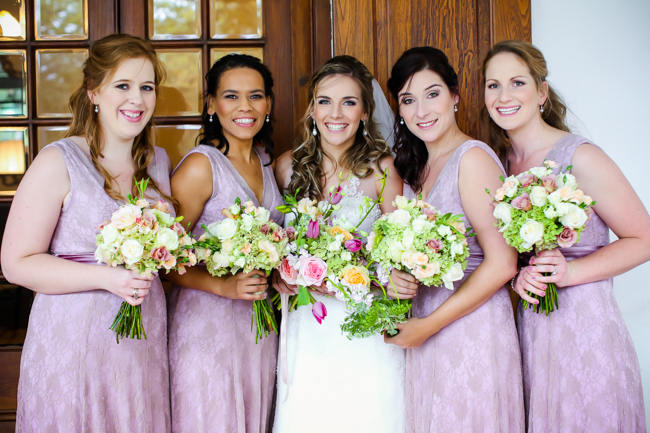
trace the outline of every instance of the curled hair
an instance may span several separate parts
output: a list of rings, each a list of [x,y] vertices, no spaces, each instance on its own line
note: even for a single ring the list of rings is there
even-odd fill
[[[373,95],[372,76],[366,67],[356,58],[346,55],[342,55],[331,58],[312,76],[308,93],[309,103],[307,110],[301,121],[302,127],[302,140],[292,151],[292,174],[288,189],[291,194],[298,192],[300,197],[307,197],[318,200],[322,198],[325,175],[322,164],[324,158],[330,159],[333,163],[349,169],[352,174],[361,179],[367,177],[373,173],[375,166],[380,172],[379,161],[383,158],[390,155],[390,150],[378,131],[373,116],[375,105]],[[358,85],[361,91],[361,97],[362,107],[368,118],[365,124],[366,136],[363,132],[364,127],[358,127],[356,131],[353,144],[346,150],[339,162],[335,161],[323,151],[320,141],[321,134],[313,135],[312,130],[314,123],[312,116],[317,88],[323,79],[335,75],[343,75],[352,78]]]
[[[153,66],[155,77],[155,88],[157,93],[159,84],[164,80],[165,72],[162,63],[158,60],[154,49],[147,41],[134,36],[123,34],[113,34],[98,40],[91,46],[88,59],[84,63],[82,84],[70,97],[69,103],[73,118],[65,137],[80,136],[85,138],[88,144],[92,163],[104,179],[104,190],[111,197],[117,200],[124,200],[116,187],[114,179],[106,169],[100,164],[105,144],[101,131],[99,118],[94,111],[94,107],[87,92],[100,88],[106,82],[124,60],[139,58],[148,59]],[[131,155],[135,171],[134,176],[138,181],[149,176],[146,169],[154,157],[154,148],[151,129],[152,122],[151,118],[140,134],[135,137],[131,150]],[[149,186],[166,198],[171,199],[159,190],[153,179],[149,179]],[[132,187],[132,195],[137,194],[135,182]]]
[[[526,64],[538,90],[547,79],[548,72],[547,63],[541,51],[529,43],[521,40],[507,40],[496,43],[487,54],[482,65],[483,80],[485,83],[485,75],[488,63],[494,56],[500,53],[511,53],[515,55]],[[552,127],[569,132],[568,128],[565,122],[566,112],[566,105],[549,84],[548,89],[548,96],[542,106],[543,108],[542,119]],[[507,151],[510,146],[509,138],[506,131],[499,127],[490,117],[485,104],[481,111],[482,121],[488,124],[490,144],[501,159],[505,160]]]
[[[393,66],[387,85],[390,92],[395,99],[399,103],[398,93],[411,79],[415,73],[425,70],[429,70],[439,75],[452,94],[459,95],[459,87],[457,74],[450,64],[446,55],[439,49],[425,46],[412,48],[404,52]],[[394,126],[395,134],[395,166],[398,173],[413,191],[420,192],[426,177],[426,167],[429,155],[426,145],[423,141],[412,133],[407,126],[399,123],[400,118],[399,109],[396,114]]]
[[[272,110],[274,101],[273,86],[274,82],[270,70],[258,58],[244,54],[228,54],[214,63],[206,75],[207,89],[202,115],[202,131],[198,138],[200,144],[213,145],[227,156],[229,149],[229,143],[223,132],[223,128],[217,115],[210,122],[208,113],[209,103],[209,97],[215,98],[221,77],[226,71],[237,68],[248,68],[257,71],[263,79],[265,96],[270,97]],[[265,122],[253,139],[254,144],[262,144],[269,157],[269,165],[273,159],[272,122]]]

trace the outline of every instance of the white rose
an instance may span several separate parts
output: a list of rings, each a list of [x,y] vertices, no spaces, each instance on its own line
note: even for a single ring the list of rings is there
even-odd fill
[[[450,228],[446,225],[441,225],[437,230],[440,235],[444,237],[444,236],[448,236],[452,234],[452,232]]]
[[[128,227],[134,224],[138,218],[142,215],[142,210],[137,206],[129,204],[120,207],[117,211],[112,214],[111,219],[111,224],[115,226],[115,228],[119,229],[123,229]]]
[[[401,242],[403,246],[404,249],[407,250],[411,248],[413,244],[415,236],[415,234],[412,230],[408,229],[406,229],[403,233]]]
[[[245,266],[246,262],[245,257],[239,257],[234,261],[233,265],[238,268],[242,268]]]
[[[230,218],[226,218],[218,222],[212,224],[208,226],[208,230],[214,235],[218,237],[222,241],[232,238],[237,230],[237,222]]]
[[[527,219],[525,223],[521,226],[519,234],[523,241],[526,248],[529,248],[536,243],[542,240],[544,232],[544,228],[543,224],[531,219]]]
[[[564,205],[560,214],[559,221],[565,226],[574,229],[578,229],[584,225],[588,218],[586,212],[578,206],[574,204],[570,203],[561,203],[561,205]],[[560,209],[557,210],[560,212]]]
[[[518,187],[520,184],[519,180],[514,176],[508,176],[510,177],[506,178],[502,187],[503,189],[504,187],[505,196],[512,198],[515,194],[517,191]]]
[[[167,228],[161,228],[156,237],[157,244],[160,246],[164,246],[169,252],[176,250],[179,246],[179,239],[177,234],[174,230]]]
[[[136,262],[141,258],[144,251],[144,247],[137,241],[133,239],[128,239],[121,246],[120,250],[125,260],[126,264],[130,265]]]
[[[558,174],[556,177],[556,183],[559,187],[566,186],[573,190],[577,188],[577,183],[576,178],[572,174],[566,173],[561,173],[563,174]]]
[[[255,219],[259,224],[263,224],[268,221],[269,221],[270,213],[268,209],[262,207],[258,207],[255,211]]]
[[[101,231],[101,233],[103,240],[103,244],[110,245],[116,242],[119,238],[119,232],[114,226],[109,224],[105,226]]]
[[[314,201],[308,198],[303,198],[298,202],[297,209],[299,213],[307,214],[311,216],[313,218],[315,218],[317,212],[317,208],[314,205]]]
[[[495,207],[493,214],[494,217],[504,223],[506,225],[500,230],[503,231],[508,227],[511,222],[511,215],[512,207],[510,204],[503,202],[499,202]]]
[[[549,194],[547,198],[550,203],[557,207],[558,204],[561,203],[562,199],[559,188],[553,192]]]
[[[228,256],[227,255],[220,252],[215,252],[212,256],[212,260],[214,263],[216,268],[224,268],[228,266],[229,262]]]
[[[450,267],[445,274],[442,275],[442,279],[444,284],[447,289],[451,290],[455,289],[454,288],[453,282],[463,279],[464,273],[462,267],[459,263],[453,263]]]
[[[259,241],[258,245],[259,249],[267,254],[271,263],[275,263],[279,261],[279,255],[276,249],[273,244],[269,240],[264,239]]]
[[[547,195],[546,189],[542,186],[533,186],[530,191],[529,196],[530,202],[533,206],[540,207],[546,203],[547,199]]]
[[[554,207],[551,205],[552,206],[548,206],[544,211],[544,214],[546,218],[551,219],[557,218],[558,214]]]
[[[553,173],[551,172],[553,171],[546,167],[533,167],[528,171],[532,174],[538,178],[542,178]]]
[[[393,202],[396,208],[401,209],[403,209],[407,207],[409,202],[409,199],[404,196],[400,195],[399,195],[397,196],[396,196]]]
[[[464,244],[461,242],[453,242],[451,246],[451,252],[452,256],[458,255],[462,255],[464,251]]]
[[[351,261],[352,257],[350,252],[346,250],[341,253],[341,258],[345,261]]]
[[[246,214],[242,214],[241,217],[241,229],[244,231],[248,232],[251,230],[254,223],[254,218],[250,215]]]
[[[342,240],[343,237],[341,236],[337,236],[337,237],[338,238],[327,245],[328,251],[329,251],[333,252],[341,249]],[[340,237],[341,239],[338,239]]]
[[[430,224],[425,215],[420,215],[414,219],[412,223],[412,229],[413,229],[415,233],[421,233],[425,231],[428,227]]]
[[[401,209],[396,209],[388,215],[388,221],[393,224],[405,226],[409,224],[411,218],[409,212],[405,210]]]

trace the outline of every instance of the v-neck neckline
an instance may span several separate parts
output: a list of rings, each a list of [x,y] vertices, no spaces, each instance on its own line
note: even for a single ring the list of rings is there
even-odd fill
[[[430,201],[433,191],[435,191],[441,179],[443,174],[449,165],[450,162],[454,157],[456,153],[467,141],[465,141],[456,147],[447,160],[440,171],[432,187],[426,195],[422,195],[424,200],[428,202]]]
[[[258,198],[254,191],[248,183],[241,174],[227,157],[218,149],[214,148],[218,154],[226,160],[231,171],[235,173],[239,183],[250,195],[250,199],[255,199],[257,206],[262,206],[264,199],[266,191],[266,177],[264,171],[264,166],[260,152],[255,144],[253,148],[258,158],[260,166],[262,177],[262,185],[263,187],[261,197]]]

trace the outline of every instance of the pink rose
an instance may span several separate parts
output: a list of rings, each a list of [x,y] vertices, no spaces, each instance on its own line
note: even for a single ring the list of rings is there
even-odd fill
[[[289,263],[288,259],[284,258],[281,263],[279,269],[280,275],[283,280],[288,284],[294,285],[296,283],[298,275],[298,271],[293,267]]]
[[[512,206],[518,209],[526,211],[527,211],[533,208],[532,207],[528,193],[523,192],[520,196],[519,196],[513,199],[511,203]]]
[[[351,252],[356,252],[360,250],[362,246],[362,241],[359,239],[349,239],[344,242],[344,245],[347,250]]]
[[[548,193],[550,193],[556,190],[556,184],[554,176],[549,176],[542,177],[542,184]]]
[[[558,245],[562,248],[566,248],[570,247],[576,243],[577,239],[577,233],[575,230],[568,227],[564,227],[563,231],[558,235],[557,239]]]
[[[427,220],[431,221],[435,221],[435,220],[437,216],[437,210],[432,207],[425,207],[422,209],[422,213],[427,217]]]
[[[520,182],[522,187],[526,187],[531,185],[535,180],[535,176],[528,172],[524,172],[517,176],[517,177]]]
[[[284,239],[285,239],[286,235],[285,231],[281,228],[279,228],[274,232],[273,233],[272,238],[274,242],[279,242]]]
[[[327,315],[327,311],[325,306],[322,302],[318,301],[312,305],[312,313],[315,318],[319,324],[321,324],[323,320]]]
[[[319,226],[318,221],[314,220],[310,220],[308,224],[307,232],[305,237],[313,239],[318,237],[319,235]]]
[[[287,227],[286,230],[286,234],[289,240],[291,241],[295,239],[295,232],[296,234],[295,228],[291,227]]]
[[[327,274],[327,265],[321,258],[310,256],[301,256],[298,263],[299,273],[299,284],[306,286],[320,286]]]
[[[260,228],[261,233],[265,234],[264,235],[268,234],[270,230],[270,226],[267,224],[263,224]]]
[[[155,248],[155,249],[151,251],[151,257],[158,261],[163,262],[168,261],[171,254],[170,253],[166,247],[162,246],[162,247]]]
[[[431,239],[425,244],[435,253],[437,253],[442,247],[442,243],[440,240],[436,239]]]

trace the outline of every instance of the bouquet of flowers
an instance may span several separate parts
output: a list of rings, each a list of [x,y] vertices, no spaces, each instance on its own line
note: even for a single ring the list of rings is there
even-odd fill
[[[557,167],[557,163],[546,159],[541,167],[534,167],[516,176],[502,177],[503,184],[494,194],[495,208],[493,214],[496,219],[496,224],[507,242],[521,253],[531,251],[534,247],[537,252],[558,247],[567,248],[578,242],[595,201],[578,189],[575,177],[569,173],[571,166],[566,167],[565,172],[553,176],[553,169]],[[529,294],[541,302],[532,308],[538,313],[543,309],[547,315],[559,307],[555,283],[548,283],[545,297],[541,298],[534,294]],[[522,300],[524,309],[528,309],[529,303]]]
[[[200,262],[205,263],[208,272],[214,276],[233,275],[241,271],[245,273],[255,270],[262,270],[269,274],[271,270],[279,266],[284,255],[288,241],[287,234],[285,230],[269,219],[270,213],[267,209],[255,206],[251,200],[243,203],[237,197],[235,204],[221,211],[225,218],[217,222],[202,226],[205,232],[199,238],[196,244],[197,255]],[[272,308],[267,299],[254,301],[251,322],[251,328],[256,324],[256,343],[259,338],[267,336],[271,330],[277,332],[277,326]]]
[[[180,222],[184,217],[172,217],[168,203],[164,201],[150,202],[144,196],[150,179],[146,178],[136,182],[139,198],[128,195],[128,203],[117,209],[112,215],[110,220],[102,224],[96,237],[96,249],[94,255],[98,262],[114,267],[120,265],[144,275],[150,275],[160,269],[175,270],[181,274],[185,273],[185,266],[193,266],[198,261],[193,248],[194,240],[186,232]],[[116,331],[116,338],[119,344],[119,337],[136,338],[146,337],[141,315],[141,306],[132,306],[124,301],[110,329]]]
[[[380,283],[385,284],[389,282],[391,269],[396,269],[408,272],[425,285],[432,286],[443,285],[453,291],[453,283],[463,278],[469,250],[466,238],[466,228],[461,219],[463,215],[442,214],[423,200],[409,199],[398,195],[393,202],[397,209],[390,213],[384,215],[375,222],[366,246],[370,260],[375,262],[377,276]],[[393,336],[396,323],[404,322],[410,307],[410,302],[387,299],[384,292],[384,299],[374,302],[365,314],[356,319],[358,328],[372,331],[374,327],[381,328]]]

